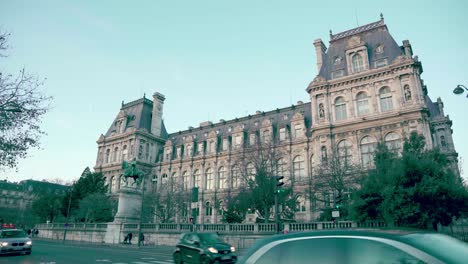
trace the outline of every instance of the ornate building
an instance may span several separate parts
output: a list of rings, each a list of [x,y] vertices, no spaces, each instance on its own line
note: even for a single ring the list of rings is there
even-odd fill
[[[306,89],[310,96],[310,102],[299,102],[295,105],[266,112],[260,112],[232,120],[221,120],[217,123],[203,122],[199,127],[173,133],[167,133],[162,120],[164,96],[158,93],[154,94],[153,101],[144,98],[123,105],[117,117],[105,135],[101,135],[98,141],[98,154],[95,170],[103,172],[113,194],[119,190],[121,173],[121,161],[135,158],[140,166],[153,180],[144,185],[148,191],[166,192],[169,181],[187,192],[194,186],[199,186],[203,195],[198,204],[201,214],[197,222],[217,222],[221,218],[213,208],[214,196],[222,198],[228,190],[235,190],[239,187],[238,174],[235,159],[244,148],[258,141],[272,141],[285,153],[279,162],[287,179],[296,181],[295,190],[302,193],[306,181],[313,173],[314,168],[336,148],[355,163],[364,166],[372,166],[373,154],[377,142],[384,141],[391,149],[402,149],[402,140],[414,131],[425,136],[428,148],[438,147],[452,158],[456,170],[457,157],[452,140],[451,120],[444,114],[442,101],[438,98],[436,102],[432,102],[421,76],[423,69],[408,40],[404,40],[401,47],[390,34],[382,16],[379,21],[336,34],[331,33],[328,49],[320,38],[314,41],[317,57],[318,74]],[[312,204],[305,194],[299,198],[300,204],[296,213],[296,220],[310,221],[317,218],[321,209],[330,203]],[[177,217],[179,221],[186,221],[188,216],[181,212]]]

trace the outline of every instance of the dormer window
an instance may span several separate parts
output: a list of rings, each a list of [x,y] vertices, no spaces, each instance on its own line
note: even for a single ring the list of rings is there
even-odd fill
[[[338,65],[341,64],[342,60],[343,59],[339,56],[335,56],[337,57],[334,57],[333,62],[334,65]]]
[[[364,64],[362,56],[360,54],[356,54],[352,56],[352,72],[355,73],[359,72],[363,70],[364,70]]]

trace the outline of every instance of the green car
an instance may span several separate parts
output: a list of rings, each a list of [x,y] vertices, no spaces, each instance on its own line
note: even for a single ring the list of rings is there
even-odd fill
[[[234,247],[226,243],[219,237],[217,233],[188,233],[182,234],[173,254],[175,264],[186,263],[200,263],[204,264],[213,263],[235,263],[237,259],[236,251]]]
[[[15,229],[2,229],[0,232],[0,255],[4,254],[8,254],[23,253],[29,255],[32,251],[32,241],[28,236],[23,230]]]
[[[468,263],[468,244],[454,238],[437,233],[433,233],[410,230],[338,230],[334,231],[323,231],[299,233],[293,233],[286,235],[279,235],[258,241],[237,263],[248,264],[309,264],[313,263],[328,264],[391,264],[395,263],[408,264],[432,263],[436,264],[443,263],[464,264]]]

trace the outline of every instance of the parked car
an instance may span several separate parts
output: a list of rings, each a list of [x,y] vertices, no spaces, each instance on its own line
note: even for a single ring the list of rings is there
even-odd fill
[[[204,264],[213,263],[235,263],[237,260],[236,249],[222,240],[217,233],[186,233],[181,235],[179,241],[173,254],[175,264],[186,263],[200,263]]]
[[[2,229],[0,232],[0,254],[6,254],[23,253],[29,255],[32,251],[32,241],[24,231],[19,229]]]
[[[347,263],[351,264],[374,263],[384,264],[391,263],[402,263],[409,264],[432,263],[436,264],[443,263],[464,264],[468,263],[468,244],[451,237],[437,233],[432,233],[410,230],[376,230],[372,231],[364,230],[342,231],[323,231],[300,233],[294,233],[286,235],[278,235],[257,242],[238,262],[244,264],[303,264],[307,263],[334,264]]]

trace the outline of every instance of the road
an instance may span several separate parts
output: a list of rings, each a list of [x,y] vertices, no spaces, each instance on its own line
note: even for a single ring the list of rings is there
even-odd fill
[[[32,254],[28,255],[0,256],[0,263],[5,264],[166,264],[173,263],[172,256],[173,247],[144,247],[140,249],[133,246],[123,246],[125,245],[114,246],[100,245],[63,243],[58,241],[34,240]]]

